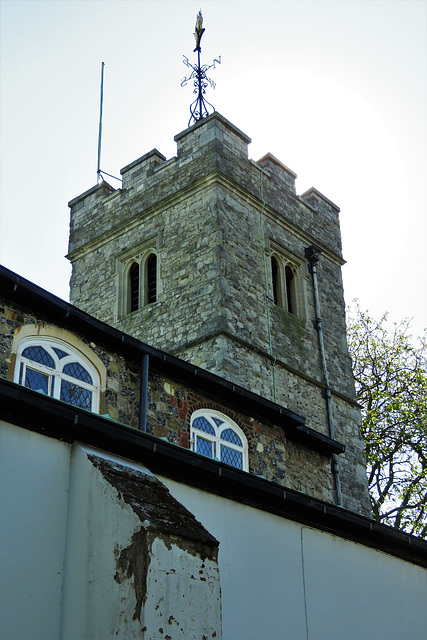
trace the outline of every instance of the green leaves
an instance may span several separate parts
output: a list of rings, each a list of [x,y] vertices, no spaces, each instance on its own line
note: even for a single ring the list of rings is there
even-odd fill
[[[427,535],[427,361],[426,334],[414,342],[410,333],[410,320],[389,326],[387,313],[378,321],[374,320],[356,304],[349,314],[348,339],[350,355],[352,359],[357,398],[362,408],[362,432],[365,442],[369,486],[374,518],[389,525],[426,539]]]

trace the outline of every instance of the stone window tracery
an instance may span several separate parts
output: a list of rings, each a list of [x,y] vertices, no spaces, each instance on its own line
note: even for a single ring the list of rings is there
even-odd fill
[[[157,253],[154,249],[155,242],[153,239],[144,245],[127,251],[116,258],[116,278],[117,298],[116,317],[120,318],[141,308],[157,301],[160,290],[159,271],[159,262]]]
[[[231,419],[217,411],[211,410],[203,409],[194,412],[191,418],[191,425],[190,429],[192,450],[205,456],[219,460],[236,468],[248,471],[248,451],[247,440],[243,432]]]
[[[295,259],[288,256],[282,251],[278,250],[274,247],[271,257],[271,281],[272,299],[276,305],[288,312],[303,319],[306,319],[306,305],[305,280],[302,271],[302,265]]]

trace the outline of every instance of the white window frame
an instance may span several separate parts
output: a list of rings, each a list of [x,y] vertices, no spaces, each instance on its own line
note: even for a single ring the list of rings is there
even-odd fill
[[[14,375],[14,382],[25,385],[26,373],[28,369],[39,372],[48,377],[48,395],[59,400],[63,381],[88,390],[92,392],[91,411],[99,413],[100,381],[98,372],[91,362],[76,349],[67,342],[58,339],[42,336],[33,337],[24,338],[20,341],[17,352]],[[44,348],[55,363],[54,369],[40,363],[35,362],[23,356],[23,351],[30,346]],[[77,362],[88,372],[92,379],[92,384],[78,379],[63,372],[66,365]],[[59,349],[69,354],[60,359],[54,348]],[[52,384],[54,380],[54,384],[52,394]]]
[[[192,451],[197,451],[197,438],[214,444],[216,456],[207,456],[220,461],[221,444],[242,453],[242,470],[247,472],[249,471],[248,456],[248,445],[246,436],[242,430],[232,419],[218,411],[209,409],[201,409],[194,412],[191,417],[190,426],[190,445]],[[221,438],[222,432],[229,428],[233,430],[242,442],[242,446],[237,445]],[[214,434],[210,434],[193,426],[194,420],[201,417],[205,418],[214,431]],[[221,420],[222,424],[218,426],[213,419],[214,418]]]

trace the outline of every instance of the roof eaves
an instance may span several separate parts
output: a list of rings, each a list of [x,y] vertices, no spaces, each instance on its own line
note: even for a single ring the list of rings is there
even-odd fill
[[[135,429],[46,396],[6,380],[0,380],[0,419],[10,423],[69,443],[80,442],[110,453],[145,464],[152,472],[251,506],[340,536],[380,550],[422,566],[427,566],[427,543],[419,538],[398,531],[335,505],[327,503],[208,458]]]

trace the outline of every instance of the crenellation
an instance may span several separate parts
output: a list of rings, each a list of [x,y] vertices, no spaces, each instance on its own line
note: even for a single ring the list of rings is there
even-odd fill
[[[156,167],[162,164],[167,159],[156,149],[153,150],[144,155],[140,158],[123,168],[120,172],[123,177],[123,189],[133,189],[138,188],[144,185],[144,180],[148,177],[153,175]]]
[[[268,177],[273,179],[274,182],[280,185],[280,188],[287,188],[295,195],[295,181],[297,177],[297,174],[283,164],[271,153],[266,153],[256,164],[258,165],[268,172]]]

